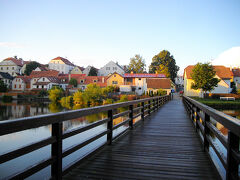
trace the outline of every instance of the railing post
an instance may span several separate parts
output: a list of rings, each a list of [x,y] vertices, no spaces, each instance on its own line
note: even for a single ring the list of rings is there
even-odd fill
[[[62,178],[62,140],[63,122],[59,123],[52,124],[52,136],[55,137],[56,137],[56,142],[52,144],[51,149],[51,156],[56,158],[54,163],[51,166],[51,179],[57,180],[61,180]]]
[[[133,129],[133,105],[130,105],[129,108],[130,111],[129,116],[130,119],[129,124],[130,129]]]
[[[238,179],[238,164],[237,160],[235,160],[232,154],[232,150],[236,150],[234,151],[239,152],[239,140],[238,136],[233,133],[229,130],[228,135],[228,142],[227,157],[227,161],[226,178],[227,180],[234,179]]]
[[[151,100],[149,100],[148,103],[148,113],[150,117],[151,111]]]
[[[203,150],[206,151],[206,150],[209,151],[209,143],[207,139],[207,136],[209,133],[210,132],[208,127],[207,124],[209,121],[210,123],[210,116],[206,113],[204,113],[204,132],[203,136],[204,140],[204,146]]]
[[[159,96],[157,99],[157,109],[159,109]]]
[[[198,131],[199,127],[198,122],[200,119],[199,115],[197,114],[201,111],[200,110],[197,106],[196,108],[196,112],[194,112],[194,115],[196,113],[196,133]]]
[[[142,106],[141,111],[142,115],[141,113],[141,118],[144,122],[144,110],[145,110],[144,106],[144,102],[142,102],[141,105]]]
[[[156,109],[156,101],[157,100],[153,99],[153,110],[155,113]]]
[[[107,128],[109,131],[107,135],[107,144],[110,145],[112,144],[112,139],[113,125],[113,110],[111,109],[112,110],[108,110],[108,116],[109,120],[107,124]]]

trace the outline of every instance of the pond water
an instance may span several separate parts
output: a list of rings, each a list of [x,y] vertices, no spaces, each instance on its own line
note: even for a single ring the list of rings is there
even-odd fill
[[[24,102],[20,102],[14,101],[10,103],[0,103],[0,121],[13,119],[44,114],[55,113],[61,111],[67,111],[67,110],[56,104],[46,102],[44,103]],[[11,151],[28,144],[34,142],[44,139],[51,136],[51,125],[41,127],[10,134],[8,135],[0,136],[0,154],[4,154],[7,152]],[[51,153],[50,145],[45,147],[38,150],[15,159],[2,164],[0,164],[0,179],[6,178],[13,174],[25,169],[30,166],[46,158],[50,157]],[[107,117],[107,113],[99,113],[63,122],[63,131],[67,131],[78,127],[82,127],[99,120],[103,119]],[[106,130],[108,124],[104,124],[69,138],[63,141],[63,150],[73,145],[78,144],[84,141],[90,137],[102,131]],[[106,142],[106,135],[101,138],[91,143],[83,148],[68,156],[63,159],[63,168],[75,160],[76,157],[81,157],[91,150],[97,147]],[[49,179],[50,175],[50,167],[48,167],[28,178],[29,179]],[[113,136],[115,136],[127,128],[129,126],[125,125],[113,131]],[[115,125],[127,119],[127,116],[123,117],[120,117],[114,120],[114,125]]]

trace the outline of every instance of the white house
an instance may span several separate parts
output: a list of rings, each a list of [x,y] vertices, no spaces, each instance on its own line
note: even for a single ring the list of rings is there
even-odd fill
[[[67,59],[61,57],[57,57],[53,59],[48,63],[49,65],[49,69],[55,70],[61,72],[59,73],[68,74],[72,71],[71,70],[76,66]]]
[[[109,74],[113,74],[115,72],[121,75],[123,75],[125,73],[124,70],[119,64],[112,61],[111,61],[106,64],[106,65],[99,69],[98,74],[98,76],[108,76]]]
[[[15,56],[14,58],[10,57],[5,59],[1,62],[0,63],[0,72],[4,72],[8,73],[12,76],[14,76],[14,77],[19,75],[20,73],[21,75],[21,71],[20,71],[24,64],[28,62],[27,61],[23,61],[21,58],[19,59]]]
[[[236,85],[236,88],[239,89],[240,89],[240,68],[234,68],[232,69],[233,75],[233,79]]]
[[[212,93],[230,93],[232,89],[231,89],[230,85],[232,77],[232,72],[229,70],[231,69],[224,66],[213,66],[214,70],[215,72],[216,70],[216,78],[220,79],[220,82],[219,82],[217,87],[213,88],[215,89],[210,92]],[[194,81],[192,79],[191,74],[194,67],[193,65],[188,65],[184,70],[184,94],[187,96],[202,96],[202,92],[201,90],[197,90],[191,89],[191,85]]]
[[[32,79],[28,76],[18,76],[14,78],[12,82],[12,90],[19,91],[23,91],[30,90],[30,79]]]
[[[13,77],[8,73],[4,72],[0,72],[0,81],[1,79],[4,83],[5,84],[6,84],[8,88],[12,88],[12,83]]]
[[[73,74],[83,74],[84,68],[79,66],[75,66],[71,71],[70,73]]]
[[[33,90],[42,90],[40,89],[48,90],[52,88],[54,86],[59,86],[60,84],[60,80],[56,77],[42,77],[38,79],[36,83],[33,84]]]

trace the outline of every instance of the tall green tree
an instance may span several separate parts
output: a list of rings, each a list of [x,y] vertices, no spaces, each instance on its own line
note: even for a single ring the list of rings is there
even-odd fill
[[[176,62],[173,56],[174,55],[171,55],[169,51],[165,50],[164,50],[159,53],[152,58],[152,62],[150,66],[149,67],[149,73],[153,73],[157,72],[158,73],[162,73],[166,75],[166,77],[172,78],[171,79],[174,83],[177,76],[177,72],[179,71],[179,67],[176,64]]]
[[[204,98],[205,96],[207,91],[211,91],[217,86],[220,81],[218,78],[215,78],[216,73],[213,68],[213,67],[210,63],[206,63],[202,64],[203,63],[199,63],[194,66],[194,67],[191,74],[192,80],[195,82],[191,84],[191,88],[197,90],[199,89],[203,91],[204,93]]]
[[[75,86],[73,87],[77,87],[78,83],[76,79],[75,78],[71,78],[69,82],[69,84]]]
[[[146,72],[145,71],[146,63],[145,65],[145,60],[138,54],[136,55],[132,58],[130,58],[130,62],[127,68],[127,72],[142,73]]]
[[[98,72],[96,68],[92,67],[91,68],[89,72],[88,76],[97,76],[97,74]]]
[[[41,66],[38,62],[34,61],[31,62],[26,65],[26,68],[24,74],[29,75],[30,75],[32,71],[36,69],[36,68]]]

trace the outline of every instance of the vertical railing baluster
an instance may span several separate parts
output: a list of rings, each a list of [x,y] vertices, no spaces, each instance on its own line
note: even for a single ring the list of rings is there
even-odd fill
[[[157,99],[157,109],[159,109],[159,96]]]
[[[144,106],[144,102],[142,102],[141,105],[142,106],[141,111],[141,118],[144,122],[144,110],[145,110]]]
[[[199,123],[200,117],[199,116],[200,110],[197,106],[196,108],[196,112],[193,113],[196,114],[196,119],[195,117],[196,121],[196,130],[195,128],[196,132],[198,132],[199,126],[198,121]]]
[[[153,100],[153,112],[157,111],[156,110],[156,106],[155,108],[156,102],[154,98]]]
[[[129,124],[130,129],[133,129],[133,105],[130,105],[129,108],[130,111],[129,116],[130,119]]]
[[[148,113],[150,117],[151,111],[151,101],[149,99],[148,104]]]
[[[109,131],[107,135],[107,144],[110,145],[112,144],[112,140],[113,128],[113,110],[111,109],[112,110],[108,110],[108,118],[109,120],[107,124],[107,128]]]
[[[52,179],[61,180],[62,178],[62,139],[63,127],[63,123],[61,122],[59,123],[52,124],[52,136],[55,137],[56,137],[56,142],[52,144],[51,149],[51,156],[55,158],[55,162],[51,165],[51,175]]]
[[[204,113],[204,132],[203,136],[204,140],[204,146],[203,150],[206,151],[206,150],[209,151],[209,143],[207,139],[207,137],[210,131],[207,125],[208,122],[209,124],[210,120],[210,116],[206,113]]]
[[[228,133],[228,140],[227,157],[227,161],[226,178],[227,180],[234,179],[238,179],[238,161],[236,160],[235,159],[232,154],[232,150],[236,150],[234,151],[239,152],[239,137],[229,130]],[[233,179],[232,177],[233,175]]]

